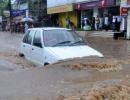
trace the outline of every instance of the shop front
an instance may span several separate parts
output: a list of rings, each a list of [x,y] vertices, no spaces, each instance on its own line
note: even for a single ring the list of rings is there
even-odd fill
[[[51,15],[52,16],[57,16],[57,18],[55,18],[55,22],[53,17],[53,20],[54,22],[59,24],[60,27],[66,27],[66,20],[68,17],[70,21],[73,22],[76,27],[77,27],[78,20],[77,19],[77,13],[78,12],[74,11],[73,4],[67,4],[62,6],[52,7],[47,9],[47,13]]]
[[[79,19],[81,20],[80,23],[81,21],[80,25],[81,23],[81,29],[82,27],[82,19],[86,18],[90,20],[91,20],[92,17],[96,17],[97,15],[101,17],[103,17],[104,14],[108,14],[109,16],[109,14],[113,15],[117,15],[116,16],[120,14],[120,6],[118,5],[116,5],[115,0],[95,0],[97,1],[82,3],[76,3],[74,7],[75,9],[81,12],[81,15]]]
[[[95,16],[97,14],[101,15],[99,14],[101,13],[105,13],[109,14],[107,13],[115,14],[119,14],[119,5],[116,5],[115,0],[100,0],[96,1],[84,3],[81,3],[75,4],[74,8],[75,6],[75,9],[82,11],[87,11],[88,12],[88,10],[91,10],[90,12],[91,12],[91,14],[89,13],[91,15]]]
[[[78,17],[77,19],[78,13],[76,11],[72,11],[70,12],[60,13],[59,16],[59,20],[61,24],[62,27],[66,27],[66,20],[68,17],[70,21],[74,23],[74,24],[77,29],[78,21]]]

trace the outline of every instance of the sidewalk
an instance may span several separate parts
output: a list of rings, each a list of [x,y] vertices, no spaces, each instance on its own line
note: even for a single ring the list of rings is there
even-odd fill
[[[91,35],[92,33],[93,36],[97,34],[101,34],[97,36],[101,36],[105,34],[105,35],[109,35],[113,36],[114,31],[113,33],[111,30],[107,31],[103,30],[104,31],[76,31],[80,34],[79,35],[84,37],[86,35]]]

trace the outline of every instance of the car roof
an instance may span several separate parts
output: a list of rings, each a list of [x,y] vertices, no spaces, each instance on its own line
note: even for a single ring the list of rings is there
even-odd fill
[[[52,27],[42,27],[38,28],[30,28],[27,30],[36,30],[40,29],[45,30],[72,30],[70,29],[64,28]]]

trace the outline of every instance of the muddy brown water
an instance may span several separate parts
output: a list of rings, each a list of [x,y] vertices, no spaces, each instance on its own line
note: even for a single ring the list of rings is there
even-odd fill
[[[117,40],[113,40],[112,38],[105,38],[97,37],[99,38],[95,37],[88,37],[90,38],[86,38],[88,42],[88,46],[89,45],[93,47],[103,53],[105,57],[110,57],[122,59],[120,58],[129,58],[130,56],[130,41],[128,40],[121,39]]]
[[[14,67],[12,71],[9,66],[9,71],[7,70],[8,66],[5,70],[5,68],[0,71],[0,91],[2,91],[0,94],[0,99],[5,100],[54,100],[60,95],[68,96],[77,95],[81,95],[94,88],[98,88],[108,86],[119,84],[123,82],[129,84],[130,76],[130,45],[130,41],[121,39],[119,40],[113,40],[112,38],[90,37],[86,37],[87,41],[88,41],[88,45],[96,49],[104,54],[105,58],[101,58],[91,57],[80,59],[76,59],[64,62],[61,62],[57,64],[47,66],[44,68],[39,68],[35,66],[26,60],[18,56],[18,52],[17,51],[20,43],[19,43],[22,36],[15,36],[11,37],[10,35],[0,33],[1,34],[0,41],[1,39],[0,47],[1,45],[0,52],[0,60],[2,60],[2,64],[4,62],[9,65],[9,63],[13,64],[18,67],[23,70],[14,72]],[[118,64],[122,66],[122,70],[106,71],[101,72],[94,68],[89,67],[85,68],[80,68],[74,69],[71,65],[89,63],[96,63],[100,64],[98,66],[94,65],[92,66],[94,67],[98,67],[102,66],[101,63],[103,63],[111,65],[118,63],[117,66],[118,68]],[[65,66],[67,65],[68,67]]]
[[[75,78],[66,79],[66,80],[74,85],[75,84],[80,87],[82,84],[83,87],[84,85],[84,89],[79,88],[82,90],[80,91],[91,90],[92,88],[96,88],[95,86],[99,87],[98,88],[104,86],[109,86],[113,85],[118,84],[123,81],[123,82],[128,84],[129,85],[130,85],[130,81],[126,81],[130,79],[130,69],[129,71],[130,63],[130,41],[128,40],[121,39],[117,40],[113,40],[112,38],[91,37],[87,37],[88,45],[89,45],[94,48],[101,52],[102,52],[105,57],[103,58],[86,58],[78,60],[75,60],[69,63],[71,65],[72,65],[78,62],[79,63],[92,62],[96,63],[95,62],[103,63],[102,62],[106,63],[106,59],[108,63],[112,63],[116,61],[118,61],[116,62],[122,66],[122,70],[113,71],[107,72],[100,72],[94,69],[90,69],[90,71],[89,75],[85,77]],[[128,96],[125,98],[119,100],[129,100]],[[87,100],[103,100],[101,99],[84,99]],[[79,94],[77,93],[74,92],[73,94],[70,94],[73,96],[75,94],[75,96]],[[64,100],[73,100],[70,95],[70,98]],[[75,98],[77,100],[81,96],[78,96],[77,99]],[[117,98],[113,100],[117,100],[120,98]],[[116,95],[119,96],[118,92]],[[109,100],[113,99],[111,98],[109,98]],[[62,66],[63,62],[62,64],[59,66]],[[73,69],[72,67],[71,69]],[[82,93],[78,93],[80,94]]]

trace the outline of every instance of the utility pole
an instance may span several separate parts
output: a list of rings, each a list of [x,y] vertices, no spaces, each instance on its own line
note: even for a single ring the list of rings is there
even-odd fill
[[[27,0],[26,3],[27,3],[26,16],[25,18],[28,19],[29,17],[29,0]],[[28,25],[28,21],[25,21],[25,34],[28,29],[30,27]]]
[[[12,9],[11,4],[11,0],[9,0],[9,5],[10,17],[10,31],[12,34]]]

